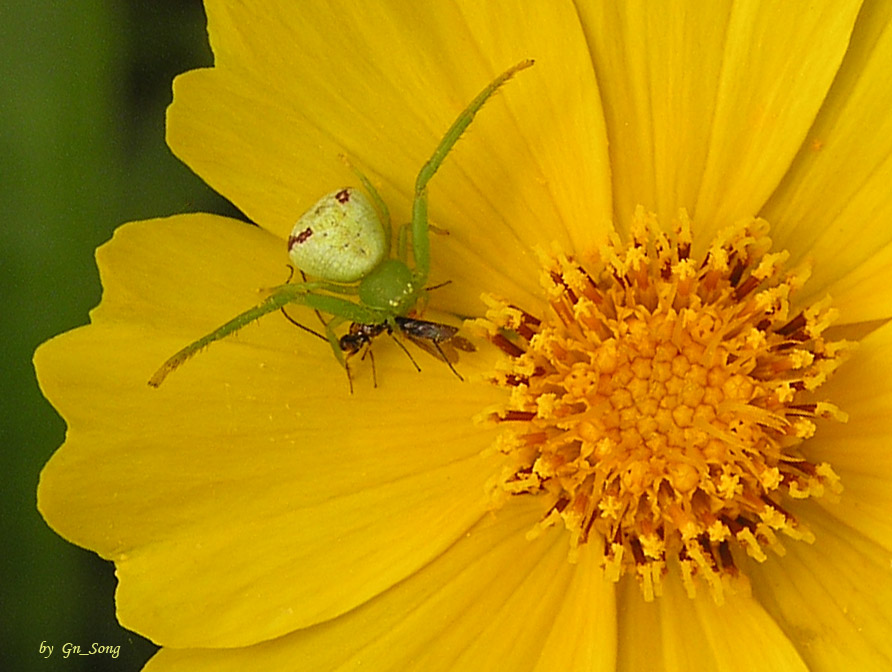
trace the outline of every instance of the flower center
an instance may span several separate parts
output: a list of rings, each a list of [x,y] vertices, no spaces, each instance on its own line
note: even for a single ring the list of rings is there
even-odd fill
[[[550,498],[550,509],[530,535],[561,521],[570,533],[571,559],[581,543],[603,541],[607,576],[617,581],[626,572],[635,574],[647,599],[659,594],[668,563],[678,563],[688,594],[695,594],[695,577],[705,580],[718,603],[745,555],[764,562],[767,548],[783,553],[777,533],[811,542],[812,535],[783,505],[785,498],[800,499],[842,490],[829,464],[810,462],[802,443],[816,432],[815,418],[847,419],[834,405],[814,399],[813,392],[841,362],[848,343],[827,341],[821,334],[836,316],[827,299],[793,313],[790,298],[809,276],[806,267],[782,273],[788,253],[769,253],[768,223],[754,218],[721,231],[700,260],[693,259],[689,219],[682,212],[671,235],[660,230],[657,220],[638,208],[629,245],[608,241],[589,264],[560,254],[547,260],[542,280],[551,309],[539,318],[503,301],[488,297],[488,316],[479,322],[491,340],[509,355],[492,382],[511,392],[506,405],[494,417],[505,429],[496,447],[510,458],[492,490],[495,498],[534,493]]]

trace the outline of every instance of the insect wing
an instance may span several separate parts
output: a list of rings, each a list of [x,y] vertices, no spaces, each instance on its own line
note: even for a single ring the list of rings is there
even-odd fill
[[[464,337],[457,335],[458,328],[445,324],[405,317],[397,317],[396,322],[401,332],[405,334],[413,343],[433,356],[452,364],[456,363],[459,357],[456,349],[468,352],[476,352],[476,347]]]
[[[454,364],[458,362],[458,354],[454,348],[450,346],[448,342],[437,343],[436,341],[419,337],[407,332],[404,332],[409,339],[417,346],[438,360],[445,361],[450,364]]]
[[[429,321],[402,317],[396,317],[397,324],[401,330],[411,337],[441,343],[454,337],[458,333],[458,328],[448,325]]]
[[[477,350],[475,345],[468,340],[461,336],[456,335],[449,339],[448,343],[456,348],[465,352],[474,352]]]

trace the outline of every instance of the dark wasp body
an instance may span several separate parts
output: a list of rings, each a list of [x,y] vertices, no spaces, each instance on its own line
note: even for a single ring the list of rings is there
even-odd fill
[[[398,330],[418,346],[434,356],[443,360],[460,380],[464,380],[453,365],[459,359],[456,349],[472,353],[476,348],[471,342],[457,334],[458,328],[445,324],[413,318],[397,316],[394,320]],[[362,351],[362,359],[368,354],[372,363],[373,377],[376,385],[376,372],[371,346],[374,339],[384,333],[393,336],[393,327],[387,322],[367,324],[353,322],[350,326],[347,334],[341,337],[337,343],[347,359]],[[406,354],[417,370],[422,370],[408,350],[399,339],[393,339]],[[352,380],[348,369],[348,377],[352,391]]]

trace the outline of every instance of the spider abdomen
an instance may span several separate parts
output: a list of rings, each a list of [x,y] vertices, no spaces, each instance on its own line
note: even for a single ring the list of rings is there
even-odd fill
[[[294,265],[309,275],[328,281],[346,283],[354,282],[365,276],[382,262],[388,251],[387,239],[379,217],[369,199],[358,189],[347,187],[330,193],[323,197],[296,222],[288,241],[289,257]]]

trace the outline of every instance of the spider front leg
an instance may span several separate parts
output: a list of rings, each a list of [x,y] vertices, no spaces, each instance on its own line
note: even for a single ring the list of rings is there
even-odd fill
[[[342,319],[357,322],[373,322],[382,320],[379,312],[337,296],[317,292],[322,291],[335,292],[343,294],[356,294],[356,287],[342,286],[327,282],[321,281],[282,285],[275,287],[264,301],[238,315],[210,333],[183,348],[167,360],[153,375],[148,382],[149,386],[158,388],[168,375],[204,348],[217,341],[230,335],[267,314],[290,304],[301,304],[335,316]],[[332,332],[328,339],[339,360],[342,359],[330,321],[326,328],[326,332]]]
[[[516,73],[533,65],[534,60],[528,59],[518,63],[501,74],[482,90],[462,112],[448,130],[431,156],[418,173],[416,180],[412,220],[412,243],[416,274],[422,284],[427,280],[430,268],[430,250],[426,187],[460,137],[489,98]]]

